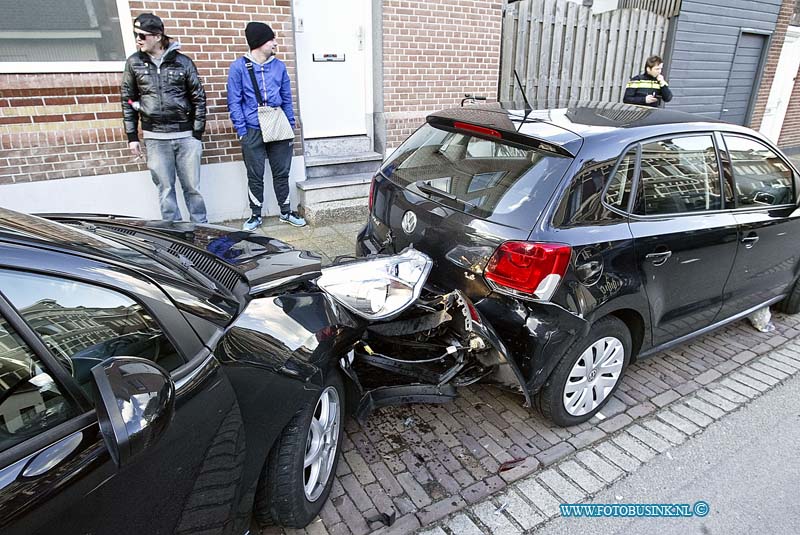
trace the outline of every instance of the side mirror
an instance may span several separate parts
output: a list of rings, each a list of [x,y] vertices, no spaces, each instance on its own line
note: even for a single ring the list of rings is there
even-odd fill
[[[148,360],[136,357],[116,357],[105,360],[91,369],[94,384],[96,408],[101,432],[113,460],[118,467],[126,465],[132,457],[154,444],[163,434],[174,414],[175,396],[175,387],[167,372],[163,368]]]

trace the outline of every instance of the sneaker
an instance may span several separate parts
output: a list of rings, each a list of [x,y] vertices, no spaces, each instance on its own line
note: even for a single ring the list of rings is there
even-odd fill
[[[262,225],[262,220],[261,216],[256,215],[252,215],[242,226],[242,230],[247,231],[253,231]]]
[[[306,225],[305,219],[300,216],[294,211],[286,213],[282,213],[279,218],[281,222],[288,223],[294,226],[298,227],[302,227]]]

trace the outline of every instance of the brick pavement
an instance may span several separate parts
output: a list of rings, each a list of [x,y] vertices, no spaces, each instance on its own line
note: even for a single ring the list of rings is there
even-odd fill
[[[793,340],[800,332],[800,317],[773,314],[776,332],[760,333],[743,320],[631,365],[613,399],[593,421],[569,428],[551,427],[535,410],[523,408],[521,396],[482,384],[459,389],[460,397],[451,404],[390,407],[375,411],[365,426],[348,421],[336,481],[318,520],[303,530],[264,529],[261,533],[322,534],[410,533],[442,521],[431,533],[518,532],[557,514],[557,504],[568,498],[579,501],[628,471],[678,443],[800,368]],[[272,231],[271,235],[313,250],[315,244],[306,229],[292,229],[299,238],[289,239]],[[332,243],[358,227],[352,223],[346,230],[332,226],[326,239]],[[390,529],[371,518],[394,512],[397,520]],[[497,507],[507,505],[501,515],[495,515]]]

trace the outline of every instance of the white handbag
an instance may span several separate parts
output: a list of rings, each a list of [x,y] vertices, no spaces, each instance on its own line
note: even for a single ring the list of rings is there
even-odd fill
[[[258,104],[258,120],[262,135],[263,142],[268,143],[276,141],[288,140],[294,138],[294,133],[286,115],[280,107],[270,107],[263,99],[257,83],[252,63],[250,60],[245,59],[246,65],[249,72],[256,96]]]

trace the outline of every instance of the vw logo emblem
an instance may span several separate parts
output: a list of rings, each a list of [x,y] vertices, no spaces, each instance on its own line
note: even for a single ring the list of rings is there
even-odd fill
[[[417,217],[415,213],[411,211],[407,211],[403,216],[401,223],[401,227],[406,234],[412,234],[416,227],[417,223]]]

